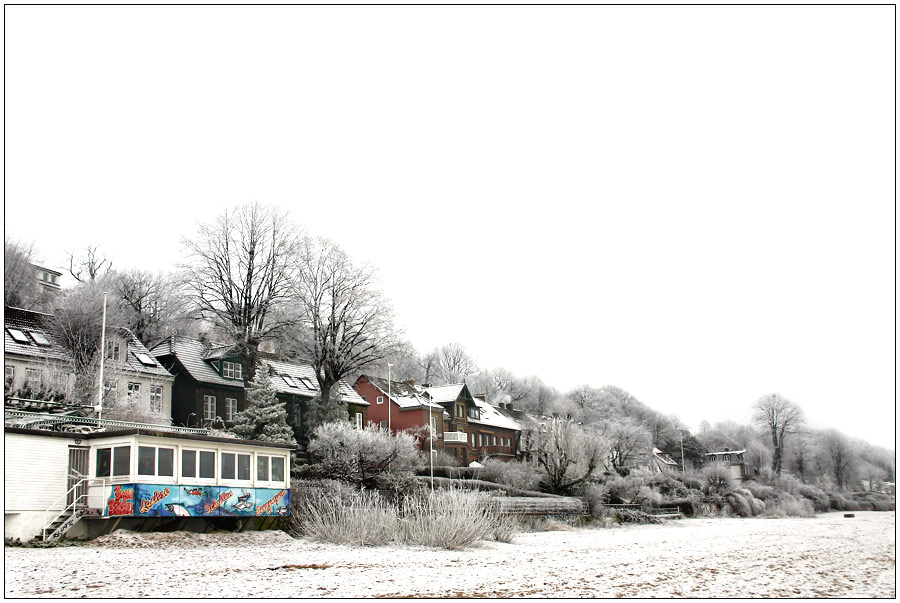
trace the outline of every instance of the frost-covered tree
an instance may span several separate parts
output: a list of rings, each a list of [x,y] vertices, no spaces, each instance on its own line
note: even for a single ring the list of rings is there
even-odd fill
[[[277,398],[277,392],[269,370],[268,364],[263,361],[259,366],[255,380],[247,392],[246,399],[246,408],[235,416],[235,423],[231,430],[238,438],[268,442],[288,443],[296,445],[292,428],[288,425],[285,404]]]

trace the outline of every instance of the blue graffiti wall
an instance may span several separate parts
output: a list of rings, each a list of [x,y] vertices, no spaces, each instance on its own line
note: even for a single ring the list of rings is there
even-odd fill
[[[112,487],[104,511],[104,516],[159,517],[223,517],[288,516],[290,507],[290,493],[289,489],[253,488],[159,484],[126,484]]]

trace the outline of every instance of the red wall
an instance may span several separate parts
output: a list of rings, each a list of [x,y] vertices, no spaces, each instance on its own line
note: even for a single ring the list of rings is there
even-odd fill
[[[366,420],[377,424],[383,420],[388,421],[388,396],[361,376],[353,386],[359,395],[364,396],[369,404]],[[402,431],[404,429],[422,427],[427,419],[425,410],[417,409],[402,411],[396,403],[390,401],[390,424],[392,432]],[[383,404],[377,404],[377,396],[383,396],[384,400]]]

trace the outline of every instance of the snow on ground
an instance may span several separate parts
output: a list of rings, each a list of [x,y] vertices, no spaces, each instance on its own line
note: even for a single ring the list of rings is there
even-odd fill
[[[277,532],[260,532],[196,534],[180,532],[147,534],[119,531],[81,546],[40,549],[5,547],[5,597],[174,597],[185,598],[238,597],[750,597],[895,597],[895,512],[856,512],[854,519],[837,512],[804,519],[704,518],[673,520],[662,524],[518,534],[512,544],[490,542],[470,550],[452,551],[414,547],[381,547],[359,548],[318,543]]]

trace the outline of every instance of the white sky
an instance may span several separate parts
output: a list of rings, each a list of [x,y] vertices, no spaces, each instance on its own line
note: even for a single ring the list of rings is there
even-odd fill
[[[422,351],[455,340],[483,365],[536,375],[564,390],[582,383],[619,385],[659,411],[677,414],[694,430],[701,420],[749,422],[751,403],[762,394],[780,392],[803,406],[813,427],[831,426],[891,448],[895,439],[894,7],[50,7],[6,6],[5,232],[35,243],[49,266],[61,266],[67,252],[98,241],[120,266],[168,270],[181,256],[180,239],[226,206],[253,200],[286,207],[311,233],[333,238],[356,258],[375,265],[409,339]]]

